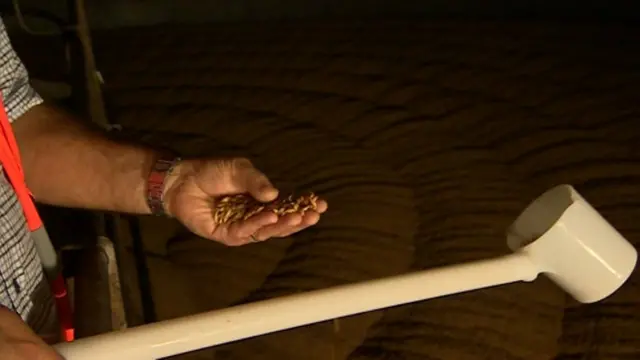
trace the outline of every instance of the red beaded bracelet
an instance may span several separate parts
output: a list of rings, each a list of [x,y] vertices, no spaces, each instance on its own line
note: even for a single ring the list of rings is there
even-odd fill
[[[161,156],[156,159],[149,175],[147,183],[147,202],[152,214],[155,215],[164,215],[166,214],[164,206],[163,195],[165,182],[167,177],[171,172],[177,163],[181,160],[180,157],[170,156]]]

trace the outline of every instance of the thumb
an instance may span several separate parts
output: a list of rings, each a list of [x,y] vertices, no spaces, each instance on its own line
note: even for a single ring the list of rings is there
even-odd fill
[[[234,161],[234,168],[232,180],[241,191],[247,192],[257,200],[263,202],[269,202],[275,200],[278,195],[278,190],[274,187],[265,174],[255,168],[249,160],[245,159],[238,159]]]

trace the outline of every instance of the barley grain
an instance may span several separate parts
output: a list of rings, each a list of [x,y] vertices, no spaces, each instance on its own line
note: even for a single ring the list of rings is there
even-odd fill
[[[269,203],[263,203],[246,194],[241,194],[226,196],[217,199],[214,204],[213,217],[215,224],[220,225],[230,223],[241,220],[245,220],[263,211],[270,211],[279,216],[283,216],[287,214],[296,213],[303,215],[308,211],[317,209],[317,203],[318,197],[313,193],[296,197],[293,195],[283,198],[281,198]]]

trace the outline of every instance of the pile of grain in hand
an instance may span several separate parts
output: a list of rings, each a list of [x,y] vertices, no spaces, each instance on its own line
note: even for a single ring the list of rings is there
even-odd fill
[[[297,197],[291,195],[285,198],[280,198],[268,203],[263,203],[246,194],[242,194],[226,196],[216,199],[214,206],[213,214],[214,222],[218,225],[230,223],[241,220],[245,220],[263,211],[270,211],[280,216],[292,213],[298,213],[302,215],[307,211],[317,209],[317,202],[318,198],[315,194],[311,193],[310,194]]]

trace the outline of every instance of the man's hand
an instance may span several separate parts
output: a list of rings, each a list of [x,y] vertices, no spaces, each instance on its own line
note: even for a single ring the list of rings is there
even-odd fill
[[[19,316],[7,309],[0,307],[0,358],[3,360],[64,360],[61,356],[57,354],[53,348],[49,346],[32,331],[22,320]]]
[[[263,173],[256,169],[249,160],[240,158],[216,160],[196,160],[184,161],[177,165],[166,181],[164,198],[167,212],[179,220],[191,231],[200,236],[231,246],[243,245],[252,241],[252,236],[257,240],[262,241],[274,237],[285,237],[315,224],[319,221],[321,214],[328,208],[325,200],[317,201],[317,211],[308,211],[302,216],[298,214],[290,214],[280,217],[270,212],[259,213],[246,220],[218,226],[213,221],[214,200],[220,196],[247,193],[259,201],[268,202],[277,199],[278,191]]]

